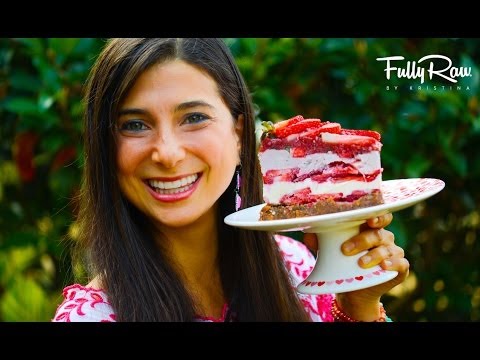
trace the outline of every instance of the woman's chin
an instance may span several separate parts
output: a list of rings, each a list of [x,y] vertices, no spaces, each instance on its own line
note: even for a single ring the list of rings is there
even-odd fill
[[[171,211],[167,214],[169,215],[156,217],[153,220],[161,227],[175,228],[179,228],[187,226],[192,225],[199,220],[201,214],[194,214],[191,212],[186,211],[182,211],[182,213],[175,211]]]

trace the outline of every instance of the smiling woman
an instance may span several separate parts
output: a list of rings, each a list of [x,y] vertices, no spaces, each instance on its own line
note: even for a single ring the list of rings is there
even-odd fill
[[[53,321],[330,321],[334,319],[385,320],[379,296],[406,278],[409,263],[403,258],[403,251],[393,243],[393,234],[381,228],[391,223],[391,215],[369,222],[370,227],[350,240],[350,255],[369,249],[370,262],[363,266],[381,265],[399,272],[398,277],[379,287],[335,297],[331,295],[298,295],[294,287],[305,278],[316,261],[304,245],[287,237],[229,227],[222,220],[235,210],[236,196],[240,193],[242,208],[262,203],[261,177],[256,150],[255,123],[249,92],[228,48],[220,39],[115,39],[108,42],[92,70],[86,89],[85,144],[86,159],[79,220],[81,237],[77,254],[88,260],[91,282],[86,286],[75,284],[64,289],[65,300],[58,308]],[[242,181],[236,177],[241,168]]]

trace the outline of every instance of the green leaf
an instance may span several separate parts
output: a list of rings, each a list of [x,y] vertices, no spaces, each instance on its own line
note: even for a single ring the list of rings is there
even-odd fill
[[[0,47],[0,69],[5,67],[5,68],[9,65],[14,53],[13,49],[3,48]]]
[[[411,133],[419,133],[426,125],[424,119],[428,117],[428,110],[425,103],[418,101],[408,101],[400,108],[398,117],[396,119],[400,129],[408,130]]]
[[[268,132],[276,130],[275,129],[274,124],[270,121],[262,121],[261,123],[262,129],[264,132]]]
[[[459,84],[463,87],[469,86],[472,94],[478,94],[480,87],[480,68],[476,66],[476,64],[471,58],[471,57],[466,54],[462,54],[460,66],[463,67],[471,68],[471,77],[459,78]]]
[[[353,93],[356,101],[359,105],[364,105],[371,95],[373,90],[372,89],[371,85],[368,83],[364,82],[359,84],[355,88]]]
[[[3,160],[0,164],[0,183],[3,184],[14,184],[18,183],[18,171],[16,166],[14,162],[13,161]]]
[[[223,40],[227,46],[227,48],[228,46],[233,53],[233,48],[236,48],[239,42],[239,39],[237,38],[224,38]]]
[[[43,112],[47,110],[51,107],[55,100],[56,99],[52,96],[48,94],[44,93],[41,93],[38,99],[38,104],[39,110]]]
[[[32,130],[43,132],[50,130],[59,124],[60,124],[59,114],[57,113],[49,111],[44,113],[39,112],[29,115],[22,116],[18,129],[21,131]]]
[[[78,174],[75,167],[70,166],[61,168],[57,171],[53,172],[49,177],[48,182],[49,187],[53,192],[57,198],[62,199],[70,199],[72,190],[74,187],[74,185],[78,183]]]
[[[33,255],[30,252],[33,248],[38,242],[39,236],[36,232],[32,231],[23,231],[22,229],[18,229],[16,232],[5,235],[5,241],[0,244],[0,250],[14,249],[20,251],[18,254],[16,253],[11,254],[11,260],[21,267],[27,266]],[[23,253],[22,250],[18,250],[21,248],[26,248],[27,253]],[[25,254],[29,254],[28,256]]]
[[[88,59],[85,54],[94,54],[98,54],[100,46],[103,46],[104,42],[103,40],[96,38],[80,38],[77,43],[75,47],[71,51],[72,55],[80,56],[84,63],[86,58],[88,63],[90,63],[91,59],[88,55]]]
[[[57,93],[61,88],[61,82],[57,70],[51,67],[45,67],[43,68],[42,69],[41,75],[42,77],[42,81],[45,86],[45,88],[49,90],[49,92],[53,93]]]
[[[34,280],[21,276],[17,276],[15,280],[10,286],[6,288],[3,296],[0,300],[0,307],[4,321],[49,321],[53,317],[56,304],[50,301],[45,292]]]
[[[254,55],[256,51],[257,47],[257,39],[253,38],[245,38],[247,39],[242,39],[241,42],[242,46],[247,50],[247,54]]]
[[[409,235],[408,226],[405,224],[408,224],[408,221],[405,221],[408,215],[405,211],[400,213],[394,214],[393,220],[387,228],[390,231],[395,234],[395,243],[402,248],[406,248],[408,243]]]
[[[9,82],[11,87],[18,90],[23,91],[27,91],[36,92],[40,90],[41,84],[37,76],[32,75],[25,72],[21,70],[13,70],[9,78]]]
[[[67,137],[63,136],[61,132],[55,131],[51,131],[50,133],[44,134],[40,140],[40,149],[45,152],[49,153],[53,155],[69,141]]]
[[[9,111],[15,113],[23,115],[32,114],[37,114],[39,110],[37,104],[34,100],[30,98],[20,97],[8,98],[4,103],[4,108]]]
[[[323,49],[323,51],[330,53],[331,53],[347,49],[354,50],[353,42],[352,39],[346,38],[332,38],[330,39],[325,39],[325,40],[321,45]]]
[[[61,54],[65,55],[69,55],[78,44],[79,44],[80,40],[79,38],[49,38],[48,43],[49,47],[54,50],[57,55]]]
[[[21,38],[17,40],[17,41],[23,44],[30,50],[31,54],[36,55],[44,55],[45,53],[44,40],[39,38]]]
[[[0,247],[1,250],[0,255],[0,285],[5,286],[9,283],[14,281],[17,275],[22,272],[32,264],[37,255],[37,252],[31,244],[25,247],[19,246],[11,241],[11,237],[16,234],[10,234],[6,242],[10,243],[5,246]]]
[[[65,69],[64,76],[65,80],[68,80],[68,84],[70,85],[74,85],[76,83],[83,83],[87,77],[88,73],[89,68],[90,70],[90,65],[89,63],[79,62],[75,62],[71,64]]]
[[[459,149],[454,146],[453,139],[453,132],[448,133],[446,132],[439,135],[439,143],[448,162],[448,163],[454,171],[454,173],[462,178],[466,176],[467,172],[467,163],[466,154],[462,153]]]
[[[473,118],[472,126],[474,131],[476,132],[480,132],[480,116],[479,116],[475,118]]]
[[[413,178],[422,177],[425,173],[430,167],[432,163],[431,160],[425,157],[420,154],[415,153],[412,157],[408,162],[406,166],[406,170],[407,176]]]
[[[467,160],[464,154],[451,150],[449,150],[445,152],[446,157],[448,160],[450,165],[461,178],[464,178],[467,174]]]
[[[84,111],[84,104],[80,101],[74,101],[70,109],[70,114],[73,119],[78,119],[77,123],[80,125],[80,129],[81,127],[81,121],[80,121]]]
[[[54,52],[56,56],[56,60],[57,64],[61,65],[70,57],[73,50],[79,43],[81,39],[75,38],[53,38],[49,40],[49,46]]]
[[[58,92],[61,88],[61,83],[58,71],[45,57],[34,57],[32,62],[37,69],[39,73],[39,78],[43,86],[43,90],[53,94]]]

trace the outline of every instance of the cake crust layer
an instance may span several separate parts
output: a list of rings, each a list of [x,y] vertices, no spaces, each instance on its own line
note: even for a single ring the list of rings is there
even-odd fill
[[[295,218],[309,216],[320,215],[363,208],[371,206],[383,204],[384,202],[381,191],[377,190],[369,194],[363,196],[358,199],[351,202],[337,202],[332,199],[322,200],[314,203],[293,205],[273,205],[267,204],[261,209],[260,216],[260,220],[273,220]]]

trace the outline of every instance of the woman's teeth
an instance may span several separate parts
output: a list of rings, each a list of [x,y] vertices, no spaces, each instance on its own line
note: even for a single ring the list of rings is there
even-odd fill
[[[162,194],[174,194],[183,192],[188,190],[192,185],[198,178],[198,174],[194,174],[175,181],[169,181],[149,180],[148,183],[157,193]]]

